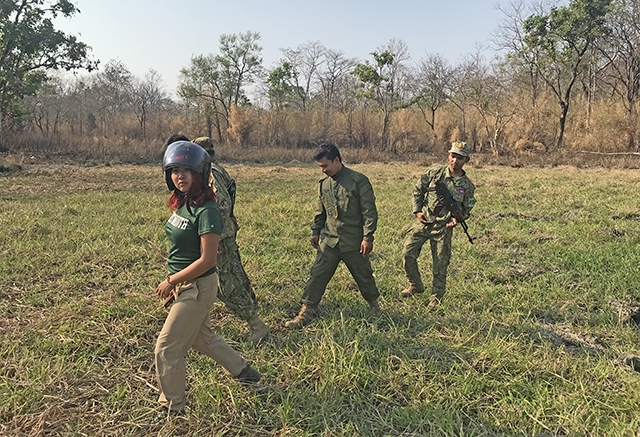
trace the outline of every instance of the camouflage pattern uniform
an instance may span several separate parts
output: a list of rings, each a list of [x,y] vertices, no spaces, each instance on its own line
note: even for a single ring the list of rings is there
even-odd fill
[[[233,205],[235,198],[235,182],[221,165],[213,163],[212,168],[213,188],[217,198],[217,203],[224,221],[223,229],[220,236],[219,251],[217,259],[220,287],[218,293],[218,297],[229,309],[235,315],[241,319],[247,321],[256,315],[258,303],[250,282],[241,262],[239,249],[235,239],[239,228],[236,218],[233,213]]]
[[[452,216],[448,208],[442,204],[435,192],[436,182],[442,181],[459,204],[465,221],[468,217],[475,203],[474,193],[475,187],[463,171],[460,177],[454,178],[451,174],[448,166],[437,166],[429,169],[416,184],[413,193],[413,213],[422,212],[428,224],[417,221],[410,227],[405,238],[403,252],[403,266],[407,277],[412,287],[419,292],[425,290],[420,274],[417,261],[424,243],[429,239],[433,261],[433,280],[431,293],[439,299],[444,295],[446,288],[446,275],[451,256],[451,244],[453,228],[447,228],[446,224],[451,220]]]
[[[375,301],[379,296],[370,261],[368,256],[362,256],[359,251],[362,241],[373,242],[378,218],[373,189],[367,177],[344,166],[337,174],[321,179],[319,185],[319,195],[316,213],[311,227],[312,234],[320,237],[316,259],[312,267],[310,277],[304,289],[301,302],[313,308],[317,307],[325,291],[327,285],[341,260],[345,263],[355,280],[363,297],[369,302]]]

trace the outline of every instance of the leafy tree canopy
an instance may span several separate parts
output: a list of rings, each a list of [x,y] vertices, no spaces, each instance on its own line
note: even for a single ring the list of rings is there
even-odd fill
[[[573,0],[566,6],[551,8],[549,14],[535,14],[527,18],[523,23],[524,37],[524,46],[519,54],[543,79],[556,96],[561,112],[559,124],[559,132],[555,143],[558,148],[562,146],[566,120],[574,85],[592,57],[590,52],[598,40],[609,32],[606,25],[606,18],[613,0]]]
[[[52,20],[59,16],[70,17],[80,11],[68,0],[1,0],[0,8],[0,117],[19,113],[21,109],[21,101],[24,96],[35,94],[47,77],[47,69],[71,71],[70,70],[84,68],[90,71],[96,68],[98,61],[89,60],[90,47],[73,36],[55,29]]]

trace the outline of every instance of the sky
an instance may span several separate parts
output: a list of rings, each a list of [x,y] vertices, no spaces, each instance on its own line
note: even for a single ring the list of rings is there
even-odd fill
[[[264,67],[273,68],[282,57],[281,48],[294,48],[311,41],[318,41],[325,47],[344,52],[345,56],[360,60],[371,59],[370,53],[386,44],[393,38],[403,40],[408,47],[412,62],[418,62],[428,54],[440,54],[454,64],[481,46],[493,53],[492,35],[505,17],[497,6],[509,6],[505,0],[232,0],[71,0],[82,11],[71,18],[57,19],[55,25],[66,33],[74,35],[92,48],[91,56],[103,65],[110,60],[119,60],[136,76],[142,78],[151,68],[161,74],[169,93],[175,94],[180,69],[189,66],[192,56],[218,53],[220,35],[251,31],[260,33]]]

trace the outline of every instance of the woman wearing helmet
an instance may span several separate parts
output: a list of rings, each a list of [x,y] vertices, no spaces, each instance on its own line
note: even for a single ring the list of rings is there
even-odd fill
[[[216,266],[219,239],[222,228],[222,218],[215,201],[215,195],[208,184],[211,164],[210,156],[202,147],[187,141],[176,141],[168,146],[164,154],[163,165],[167,186],[172,192],[167,202],[172,214],[164,228],[170,243],[168,262],[169,275],[156,288],[157,295],[164,300],[174,295],[175,299],[157,341],[155,351],[155,364],[160,387],[159,403],[171,412],[181,412],[186,405],[185,386],[185,355],[188,349],[192,348],[210,357],[225,368],[232,376],[242,382],[257,382],[261,375],[254,369],[210,327],[210,309],[216,298],[218,282]]]

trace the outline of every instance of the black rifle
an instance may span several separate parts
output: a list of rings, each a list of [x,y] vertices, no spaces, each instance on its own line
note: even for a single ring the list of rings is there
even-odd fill
[[[237,187],[236,188],[236,183],[235,179],[231,179],[228,185],[227,190],[229,194],[231,201],[230,213],[230,217],[235,217],[234,214],[234,208],[235,204]]]
[[[443,182],[439,181],[435,183],[436,187],[436,193],[442,200],[445,206],[447,206],[450,211],[457,221],[461,226],[471,244],[474,244],[473,240],[468,231],[468,227],[465,221],[460,207],[457,201],[453,197],[451,193]]]

